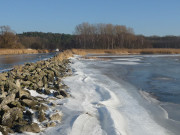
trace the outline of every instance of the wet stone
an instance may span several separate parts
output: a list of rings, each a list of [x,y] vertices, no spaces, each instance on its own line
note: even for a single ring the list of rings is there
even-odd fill
[[[2,125],[12,127],[13,126],[13,122],[19,119],[22,119],[23,117],[23,113],[21,109],[17,107],[13,107],[15,108],[10,109],[6,112],[4,114],[2,118]]]
[[[8,135],[8,133],[13,133],[13,132],[8,126],[4,126],[0,125],[0,132],[4,135]]]
[[[11,102],[15,100],[15,94],[9,94],[7,97],[2,100],[1,105],[1,106],[6,105]]]
[[[59,121],[61,121],[62,117],[59,113],[55,113],[57,114],[54,114],[50,116],[50,120]]]
[[[29,125],[17,126],[15,129],[15,131],[20,133],[27,132],[39,133],[40,131],[39,125],[37,123],[33,123]]]
[[[39,115],[38,116],[39,122],[43,122],[43,121],[47,120],[45,116],[45,114],[43,110],[39,110]]]
[[[55,127],[56,125],[56,123],[54,122],[48,122],[46,125],[46,127]]]
[[[31,108],[34,109],[36,108],[36,105],[38,105],[38,102],[34,100],[28,99],[23,99],[21,102],[22,104]]]
[[[49,95],[51,94],[50,90],[46,89],[44,89],[44,94]]]

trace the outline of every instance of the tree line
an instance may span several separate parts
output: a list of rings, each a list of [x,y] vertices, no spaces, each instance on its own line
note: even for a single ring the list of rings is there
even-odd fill
[[[84,23],[77,25],[75,28],[75,33],[73,34],[54,33],[32,32],[26,32],[21,34],[17,34],[8,26],[0,26],[0,48],[21,48],[44,49],[54,49],[58,48],[63,50],[64,49],[76,48],[91,49],[111,49],[128,48],[132,48],[136,49],[141,48],[180,48],[180,36],[163,36],[165,37],[155,36],[147,37],[142,35],[138,35],[134,34],[134,32],[132,28],[127,27],[123,25],[103,24],[102,23],[98,24],[95,24]]]
[[[162,37],[156,36],[146,37],[146,39],[152,46],[152,48],[180,48],[180,36],[174,36],[171,35]]]
[[[75,29],[76,41],[78,46],[76,47],[81,48],[100,49],[108,49],[127,48],[149,48],[153,47],[148,43],[143,36],[139,36],[135,35],[133,29],[131,28],[127,28],[127,27],[123,25],[103,24],[95,24],[84,23],[77,25]]]
[[[16,35],[19,37],[21,44],[23,44],[25,48],[42,49],[54,49],[58,48],[63,49],[68,49],[72,47],[73,47],[74,41],[74,36],[69,34],[50,33],[36,32],[26,32],[24,33]]]
[[[69,34],[52,33],[34,32],[26,32],[21,34],[17,34],[8,26],[0,26],[0,48],[22,48],[41,49],[48,49],[52,50],[57,48],[64,49],[68,49],[73,47],[74,41],[74,36]]]

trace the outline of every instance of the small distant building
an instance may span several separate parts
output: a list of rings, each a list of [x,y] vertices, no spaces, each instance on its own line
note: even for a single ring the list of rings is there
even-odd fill
[[[54,51],[59,52],[59,49],[58,48]]]

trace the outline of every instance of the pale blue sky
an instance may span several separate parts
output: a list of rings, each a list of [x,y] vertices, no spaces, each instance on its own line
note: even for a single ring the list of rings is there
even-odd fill
[[[180,35],[180,0],[0,0],[0,25],[8,25],[14,30],[19,33],[30,31],[54,32],[59,33],[73,33],[75,26],[83,22],[96,23],[110,23],[114,24],[125,25],[133,28],[136,34],[153,35]]]

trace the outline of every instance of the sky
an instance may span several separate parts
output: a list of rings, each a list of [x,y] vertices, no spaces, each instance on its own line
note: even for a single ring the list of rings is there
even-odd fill
[[[8,25],[12,29],[18,33],[33,31],[45,32],[62,33],[73,34],[76,25],[80,24],[84,22],[88,22],[93,24],[100,23],[108,23],[121,25],[125,25],[134,29],[135,34],[142,34],[148,36],[157,35],[161,36],[168,35],[175,35],[180,36],[180,0],[0,0],[0,26],[4,25]]]

